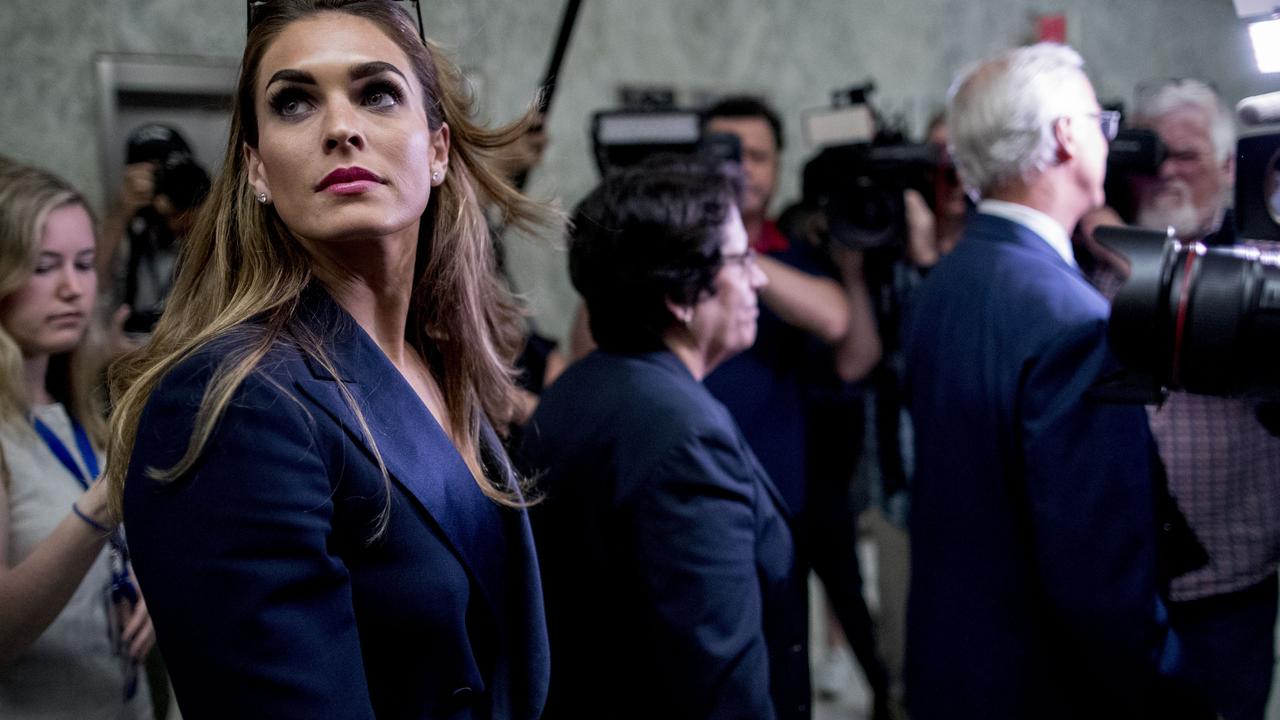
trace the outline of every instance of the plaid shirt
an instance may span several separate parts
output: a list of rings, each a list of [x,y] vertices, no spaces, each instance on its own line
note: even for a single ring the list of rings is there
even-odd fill
[[[1273,437],[1260,423],[1250,402],[1175,392],[1161,407],[1149,409],[1150,424],[1167,471],[1170,489],[1190,525],[1209,554],[1209,564],[1173,580],[1170,597],[1176,601],[1193,600],[1249,588],[1275,573],[1280,559],[1280,438]]]

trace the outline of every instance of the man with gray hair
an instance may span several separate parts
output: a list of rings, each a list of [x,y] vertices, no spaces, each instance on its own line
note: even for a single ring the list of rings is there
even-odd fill
[[[1170,591],[1170,621],[1182,640],[1187,676],[1203,691],[1226,720],[1261,720],[1264,716],[1274,668],[1274,630],[1277,613],[1277,565],[1280,561],[1280,441],[1264,427],[1250,401],[1173,392],[1161,406],[1150,410],[1150,420],[1175,498],[1209,555],[1209,564],[1173,580]],[[1155,130],[1169,151],[1155,178],[1134,178],[1138,224],[1155,229],[1173,228],[1181,239],[1231,245],[1235,240],[1228,204],[1234,176],[1235,130],[1231,114],[1213,89],[1201,81],[1185,79],[1144,83],[1138,87],[1134,126]]]
[[[1064,46],[1043,44],[1006,52],[962,75],[950,92],[948,112],[952,154],[967,190],[981,202],[956,248],[929,274],[911,309],[906,343],[907,391],[916,426],[917,463],[911,520],[912,572],[908,616],[908,704],[913,719],[1024,718],[1198,717],[1193,703],[1175,699],[1164,677],[1177,666],[1177,651],[1158,592],[1155,451],[1142,407],[1100,403],[1090,390],[1116,366],[1106,342],[1107,303],[1084,279],[1075,264],[1068,235],[1084,214],[1102,204],[1108,141],[1117,127],[1114,115],[1101,110],[1078,53]]]
[[[1155,130],[1169,151],[1154,178],[1134,177],[1138,225],[1160,229],[1171,227],[1183,240],[1198,240],[1217,232],[1222,225],[1233,183],[1235,164],[1235,124],[1230,112],[1210,86],[1193,78],[1142,83],[1138,86],[1133,126]]]

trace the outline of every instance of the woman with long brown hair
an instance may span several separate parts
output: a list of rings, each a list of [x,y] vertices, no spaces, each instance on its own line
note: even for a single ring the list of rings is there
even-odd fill
[[[510,363],[520,336],[519,308],[494,275],[482,201],[499,205],[514,223],[532,223],[543,214],[493,174],[484,156],[519,136],[521,125],[490,131],[475,125],[461,74],[422,35],[401,4],[387,0],[280,0],[250,3],[250,26],[223,169],[182,253],[173,292],[149,345],[113,369],[116,404],[108,476],[130,530],[130,545],[184,717],[537,717],[547,681],[546,641],[536,563],[518,488],[492,428],[510,418],[516,398]]]

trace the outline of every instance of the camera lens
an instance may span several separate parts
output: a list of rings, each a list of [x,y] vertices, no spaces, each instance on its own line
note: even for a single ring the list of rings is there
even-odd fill
[[[1126,238],[1099,237],[1125,254],[1132,263],[1133,273],[1114,299],[1109,335],[1117,357],[1131,368],[1151,374],[1153,381],[1164,387],[1216,395],[1270,394],[1280,386],[1280,364],[1274,361],[1280,351],[1280,254],[1246,246],[1214,247],[1162,239],[1158,233],[1118,229]]]

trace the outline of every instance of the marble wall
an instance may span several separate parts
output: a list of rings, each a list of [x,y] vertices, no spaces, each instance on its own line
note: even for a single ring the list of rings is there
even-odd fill
[[[799,127],[799,110],[824,105],[832,89],[874,78],[879,106],[918,127],[940,105],[953,74],[976,59],[1028,39],[1037,13],[1066,12],[1070,42],[1083,53],[1102,98],[1127,98],[1136,80],[1156,76],[1197,76],[1213,79],[1232,102],[1245,95],[1280,88],[1280,80],[1256,74],[1243,28],[1228,0],[728,0],[586,0],[568,56],[550,124],[552,146],[529,191],[571,207],[596,181],[585,127],[591,111],[615,104],[618,85],[675,85],[682,93],[759,92],[783,109],[788,126],[781,201],[798,193],[798,172],[807,154]],[[96,114],[99,93],[92,64],[97,53],[144,53],[238,57],[243,47],[244,4],[233,0],[0,0],[0,80],[6,96],[0,104],[0,152],[53,168],[84,188],[97,203],[104,202]],[[551,49],[563,0],[422,0],[428,33],[446,45],[476,80],[486,115],[495,120],[511,119],[530,100]],[[573,302],[562,253],[551,240],[513,240],[509,252],[517,280],[534,306],[539,327],[553,336],[565,335]]]

